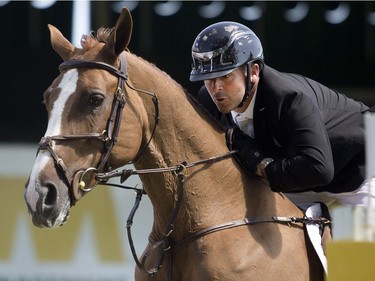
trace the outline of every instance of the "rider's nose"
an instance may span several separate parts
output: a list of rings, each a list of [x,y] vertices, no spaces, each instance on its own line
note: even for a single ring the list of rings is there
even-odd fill
[[[206,87],[210,89],[211,90],[210,92],[216,93],[222,91],[223,89],[223,85],[220,79],[214,78],[215,79],[211,79],[206,82]]]
[[[223,85],[220,79],[213,79],[213,83],[214,91],[217,92],[222,91],[223,89]]]

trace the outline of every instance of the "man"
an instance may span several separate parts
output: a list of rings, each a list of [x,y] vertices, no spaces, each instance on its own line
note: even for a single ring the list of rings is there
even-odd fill
[[[338,93],[315,81],[300,75],[280,72],[264,64],[262,44],[253,31],[241,24],[234,22],[219,22],[204,29],[196,38],[192,47],[192,68],[190,81],[204,81],[204,86],[200,91],[198,99],[207,110],[226,127],[231,127],[226,134],[228,148],[239,150],[236,158],[246,171],[267,179],[273,191],[290,193],[290,197],[298,195],[294,201],[306,194],[311,201],[321,201],[329,203],[334,199],[346,204],[363,204],[368,195],[358,191],[364,189],[364,142],[363,113],[369,110],[367,106]]]

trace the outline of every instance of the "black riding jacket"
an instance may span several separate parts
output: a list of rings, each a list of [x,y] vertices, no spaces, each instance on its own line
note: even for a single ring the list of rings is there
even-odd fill
[[[297,192],[313,190],[317,192],[326,191],[337,193],[356,190],[364,180],[364,139],[363,114],[369,108],[362,103],[349,98],[315,81],[297,74],[283,73],[265,65],[261,72],[256,97],[254,109],[254,132],[257,143],[261,146],[265,157],[274,158],[273,162],[266,167],[266,174],[271,186],[274,191],[290,192]],[[224,125],[235,125],[230,114],[223,114],[218,111],[207,91],[200,91],[198,101],[217,119]]]

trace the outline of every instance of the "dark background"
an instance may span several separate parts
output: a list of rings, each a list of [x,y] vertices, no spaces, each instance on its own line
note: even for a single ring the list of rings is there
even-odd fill
[[[218,17],[206,18],[199,13],[200,9],[209,7],[215,3],[211,1],[197,2],[182,2],[181,6],[175,14],[168,16],[161,16],[156,11],[156,6],[168,2],[128,2],[134,7],[132,13],[134,24],[133,36],[130,45],[131,51],[155,64],[169,74],[191,93],[195,94],[201,83],[189,83],[191,45],[198,33],[209,24],[224,20],[238,21],[250,27],[260,38],[263,44],[267,64],[281,71],[300,73],[338,90],[349,96],[362,101],[371,106],[375,104],[375,83],[374,79],[375,61],[375,25],[371,24],[369,17],[375,14],[375,2],[344,2],[350,13],[343,22],[336,24],[329,23],[325,17],[326,13],[335,11],[341,7],[342,2],[275,2],[231,1],[223,2],[225,9]],[[61,61],[60,57],[50,48],[48,22],[58,27],[68,39],[71,35],[72,2],[57,2],[47,9],[35,9],[30,2],[11,2],[0,7],[0,77],[1,81],[0,142],[37,142],[44,133],[47,125],[47,117],[42,102],[42,94],[58,74],[57,68]],[[113,10],[117,2],[106,2],[96,1],[91,3],[92,31],[102,26],[112,28],[119,14]],[[284,15],[290,9],[297,8],[298,3],[302,3],[308,7],[308,15],[298,22],[289,22]],[[263,13],[259,19],[251,21],[241,17],[240,9],[253,6],[258,7]],[[120,4],[127,5],[126,1]]]

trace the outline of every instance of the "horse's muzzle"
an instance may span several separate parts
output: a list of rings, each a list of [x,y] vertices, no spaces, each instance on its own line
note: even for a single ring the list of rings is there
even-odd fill
[[[58,227],[62,225],[67,221],[69,214],[71,205],[69,200],[65,200],[61,198],[69,198],[68,192],[65,187],[65,192],[60,189],[52,182],[45,182],[41,184],[37,181],[34,185],[29,182],[26,187],[24,194],[24,198],[26,202],[29,212],[31,215],[33,224],[38,227],[44,227],[51,228]]]

